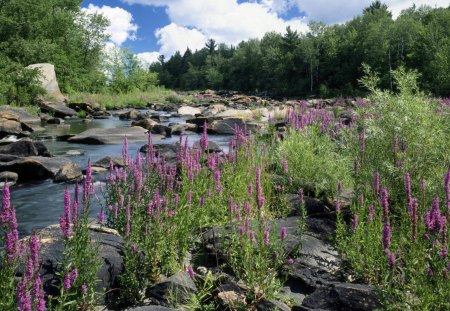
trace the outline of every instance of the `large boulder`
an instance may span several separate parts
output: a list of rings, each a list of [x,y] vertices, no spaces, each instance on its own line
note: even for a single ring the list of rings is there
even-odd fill
[[[2,106],[0,106],[0,112],[3,112],[12,114],[18,116],[20,121],[26,123],[40,123],[41,120],[38,116],[30,114],[22,108],[18,107],[14,107],[6,105]]]
[[[58,171],[53,178],[54,182],[77,182],[82,180],[83,179],[83,175],[78,165],[73,162],[69,162],[69,163],[63,165]]]
[[[18,179],[18,174],[14,172],[3,171],[5,172],[0,172],[0,189],[2,189],[6,183],[10,186],[15,185]]]
[[[216,114],[215,117],[228,118],[236,118],[249,119],[253,117],[253,115],[252,111],[248,109],[244,110],[232,109],[230,109]]]
[[[27,140],[22,141],[18,141],[7,145],[0,146],[0,154],[5,154],[17,156],[22,157],[36,156],[51,157],[50,153],[46,146],[41,142],[34,142]]]
[[[227,119],[221,120],[217,120],[213,121],[209,126],[208,124],[208,131],[213,134],[233,135],[235,131],[235,127],[237,126],[243,129],[245,124],[242,118],[227,118]]]
[[[142,113],[137,110],[133,109],[131,109],[127,111],[120,114],[119,115],[119,119],[124,120],[142,120],[146,118],[147,116],[147,115]]]
[[[174,302],[170,299],[173,298],[174,292],[176,295],[176,303],[187,303],[192,294],[194,294],[198,292],[196,285],[187,272],[179,272],[166,279],[151,286],[146,289],[146,297],[155,302],[161,305],[169,307]]]
[[[3,118],[0,115],[0,139],[10,135],[20,135],[22,132],[22,127],[21,123],[16,120]]]
[[[0,155],[0,172],[8,171],[17,173],[19,182],[24,182],[36,180],[54,179],[58,175],[58,181],[72,181],[71,176],[80,175],[82,173],[76,174],[73,168],[69,170],[63,169],[67,165],[71,165],[72,161],[63,157],[43,157],[39,156],[21,157],[10,155]],[[64,170],[64,172],[59,171]],[[67,172],[67,174],[63,173]]]
[[[124,142],[124,138],[127,137],[129,143],[136,142],[143,142],[148,140],[148,131],[142,127],[136,126],[131,127],[115,128],[104,129],[106,128],[92,128],[72,137],[67,140],[70,143],[76,143],[97,145],[108,144],[121,144]],[[153,135],[153,141],[159,140],[163,137],[159,135]]]
[[[25,68],[32,69],[38,69],[40,73],[39,77],[39,81],[41,86],[47,93],[50,97],[54,98],[56,102],[63,102],[65,99],[60,90],[58,84],[56,77],[55,69],[53,64],[45,63],[41,63],[37,64],[31,64]]]

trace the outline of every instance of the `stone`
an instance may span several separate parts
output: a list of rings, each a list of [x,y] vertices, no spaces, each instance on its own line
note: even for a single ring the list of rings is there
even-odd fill
[[[240,307],[242,307],[246,305],[246,298],[244,294],[235,292],[236,291],[222,291],[217,294],[217,302],[223,309],[230,310],[235,310]]]
[[[61,167],[57,173],[55,174],[54,179],[53,177],[54,182],[77,182],[82,180],[83,179],[83,175],[78,165],[72,162],[69,162]]]
[[[135,126],[133,127],[107,128],[92,128],[72,137],[67,140],[70,143],[93,144],[93,145],[112,144],[123,144],[125,137],[127,137],[129,143],[138,142],[143,142],[147,141],[148,137],[147,130],[141,127]],[[153,135],[154,141],[161,139],[163,136]]]
[[[174,144],[153,144],[154,154],[156,156],[160,155],[159,156],[163,158],[167,161],[174,160],[176,157],[177,152],[180,150],[180,145],[178,142]],[[147,144],[140,148],[140,152],[145,153],[147,153],[148,148]]]
[[[1,112],[0,110],[0,119],[4,119],[13,121],[20,122],[20,119],[18,115],[8,112]]]
[[[125,311],[180,311],[180,309],[176,309],[160,306],[154,305],[151,305],[147,306],[141,306],[129,308],[125,309]]]
[[[41,142],[34,142],[27,140],[22,140],[11,143],[7,145],[0,146],[0,154],[5,154],[17,156],[22,157],[36,156],[51,157],[50,153],[46,146]]]
[[[155,126],[160,124],[156,121],[152,119],[148,118],[137,121],[131,123],[133,124],[131,125],[135,126],[139,126],[144,128],[148,130],[150,130]]]
[[[208,141],[208,145],[206,150],[204,151],[207,152],[211,153],[216,152],[222,152],[222,148],[216,143],[213,141]],[[194,141],[193,148],[196,149],[201,149],[200,143],[201,142],[197,141],[195,143]]]
[[[142,120],[146,118],[146,115],[141,113],[138,111],[134,109],[129,110],[129,111],[119,114],[119,119],[122,120]]]
[[[172,131],[172,135],[178,135],[186,133],[187,131],[194,132],[194,133],[197,132],[197,125],[195,124],[185,123],[187,124],[169,124],[169,128],[170,127]]]
[[[253,114],[251,110],[245,109],[247,110],[230,109],[219,113],[215,115],[216,117],[227,118],[250,119],[253,117]]]
[[[63,120],[59,118],[49,118],[51,119],[47,119],[46,122],[48,124],[59,124],[64,123],[64,120]]]
[[[313,293],[305,298],[302,304],[302,306],[315,309],[351,311],[358,311],[373,310],[381,308],[382,305],[377,297],[375,288],[371,286],[362,284],[342,283],[338,283],[327,286],[321,287]]]
[[[194,116],[198,115],[202,113],[202,110],[199,108],[188,106],[183,106],[179,108],[177,112],[178,112],[179,115],[189,115]]]
[[[58,118],[72,117],[77,115],[76,111],[68,107],[63,103],[61,102],[55,103],[47,101],[41,101],[39,104],[42,112],[45,113],[49,113],[55,117]]]
[[[83,150],[68,150],[66,153],[67,156],[79,156],[84,154],[86,152]]]
[[[2,190],[6,183],[7,184],[10,186],[11,186],[15,185],[18,179],[18,174],[14,172],[3,171],[5,172],[0,172],[0,190],[1,188]]]
[[[58,84],[56,77],[55,69],[53,64],[45,63],[41,63],[37,64],[31,64],[25,68],[32,69],[38,69],[40,73],[38,79],[40,83],[42,88],[46,91],[47,94],[58,102],[63,102],[65,99],[60,90]]]
[[[115,167],[121,167],[125,166],[123,159],[120,157],[116,157],[106,156],[96,161],[91,165],[94,167],[101,167],[107,169],[111,168],[110,167],[110,163],[112,162]]]
[[[6,112],[18,116],[20,121],[28,124],[29,123],[38,123],[41,121],[39,117],[28,112],[23,108],[18,107],[14,107],[6,105],[2,106],[0,106],[0,111],[2,112]]]
[[[0,121],[0,139],[7,136],[12,135],[20,135],[22,132],[22,126],[20,122],[13,120],[1,118]]]
[[[211,124],[213,121],[218,120],[222,120],[222,118],[214,117],[198,117],[194,118],[191,118],[186,120],[186,123],[193,124],[197,125],[198,127],[203,128],[205,121],[208,125]]]
[[[134,126],[140,126],[148,130],[153,134],[157,134],[167,136],[165,137],[170,137],[172,133],[172,129],[168,126],[162,125],[155,121],[147,118],[136,122],[132,122],[133,127]]]
[[[118,233],[114,233],[108,230],[100,230],[97,226],[89,230],[89,234],[92,242],[96,247],[101,264],[97,276],[98,281],[94,290],[103,298],[106,303],[116,298],[113,295],[117,294],[117,289],[119,285],[119,276],[123,268],[124,242]],[[62,259],[64,246],[62,234],[59,225],[51,225],[39,231],[38,236],[40,240],[40,249],[41,271],[44,289],[48,295],[57,295],[58,291],[55,285],[59,284],[59,280],[55,273],[60,269],[60,263]]]
[[[173,301],[169,301],[171,295],[175,292],[177,293],[177,297],[178,303],[186,303],[189,299],[191,295],[197,293],[198,290],[193,280],[192,280],[187,272],[179,272],[166,279],[151,286],[146,289],[146,297],[156,300],[162,304],[160,305],[168,306]]]
[[[284,303],[278,300],[273,299],[269,300],[264,299],[259,302],[256,306],[256,310],[261,311],[291,311],[291,308]]]
[[[95,111],[92,115],[93,118],[96,119],[107,119],[111,118],[111,114],[109,112],[105,111]]]
[[[0,172],[9,171],[17,173],[19,177],[18,182],[25,182],[37,180],[53,179],[62,167],[73,161],[63,157],[44,157],[40,156],[20,157],[9,155],[2,155],[0,157]]]
[[[208,131],[212,133],[213,134],[222,134],[233,135],[236,126],[241,127],[239,128],[244,128],[245,123],[244,123],[243,119],[239,118],[228,118],[226,119],[213,121],[208,127]]]

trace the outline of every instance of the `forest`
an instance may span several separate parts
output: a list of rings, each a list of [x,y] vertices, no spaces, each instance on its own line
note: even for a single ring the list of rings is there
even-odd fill
[[[232,47],[209,38],[203,49],[179,51],[168,59],[161,55],[159,61],[148,66],[143,66],[132,51],[126,48],[115,48],[113,53],[106,48],[108,37],[106,31],[109,21],[100,14],[87,14],[80,9],[81,0],[44,0],[37,2],[29,0],[2,0],[0,7],[0,104],[30,104],[40,91],[36,83],[37,72],[24,69],[29,64],[47,62],[54,64],[61,89],[66,94],[81,92],[92,93],[124,94],[136,91],[144,91],[156,85],[175,90],[199,90],[203,89],[232,90],[262,95],[285,97],[323,97],[364,95],[363,89],[358,84],[364,62],[381,75],[381,87],[393,90],[393,71],[401,66],[419,72],[419,86],[428,93],[444,97],[450,95],[450,8],[410,7],[394,19],[388,7],[376,0],[358,16],[343,24],[327,25],[321,22],[310,21],[308,33],[299,33],[287,27],[285,34],[271,32],[265,34],[263,38],[244,41]]]

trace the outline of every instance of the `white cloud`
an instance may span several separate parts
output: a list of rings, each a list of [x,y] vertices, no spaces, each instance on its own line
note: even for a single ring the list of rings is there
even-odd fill
[[[158,43],[161,47],[159,52],[167,57],[171,56],[173,54],[177,51],[183,53],[188,46],[192,50],[201,49],[204,45],[207,39],[207,37],[200,31],[196,29],[190,29],[185,27],[179,26],[174,23],[172,23],[164,27],[156,30],[155,33],[158,39]]]
[[[146,67],[147,67],[151,64],[158,61],[158,56],[159,58],[160,54],[159,52],[145,52],[141,53],[137,53],[136,55],[138,59],[140,62],[141,66]]]
[[[132,23],[133,18],[131,13],[119,7],[111,7],[105,5],[101,7],[91,4],[87,5],[89,7],[82,9],[88,13],[98,13],[102,14],[109,19],[110,23],[106,31],[111,36],[110,41],[119,46],[123,44],[127,40],[136,40],[136,33],[138,26]]]

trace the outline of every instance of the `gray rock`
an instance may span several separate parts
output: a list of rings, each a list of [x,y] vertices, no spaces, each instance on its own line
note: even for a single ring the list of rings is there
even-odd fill
[[[0,138],[2,138],[11,135],[20,135],[22,132],[22,127],[21,123],[15,120],[10,119],[0,118]]]
[[[52,114],[54,117],[59,118],[72,117],[76,115],[76,111],[68,107],[63,103],[59,102],[60,103],[55,103],[47,101],[42,101],[39,103],[42,112]]]
[[[124,120],[142,120],[147,118],[147,116],[134,109],[129,110],[129,111],[119,114],[119,119]]]
[[[64,120],[63,120],[59,118],[49,118],[51,119],[47,119],[46,122],[48,124],[59,124],[64,123]]]
[[[146,289],[146,297],[156,300],[162,304],[160,305],[169,306],[169,299],[174,292],[176,292],[178,301],[180,303],[186,303],[191,295],[198,292],[197,288],[195,284],[187,272],[178,272],[170,277]]]
[[[92,164],[92,166],[106,168],[104,169],[109,169],[111,161],[115,167],[121,167],[125,166],[125,165],[122,158],[118,157],[117,157],[106,156],[96,161]]]
[[[5,171],[0,173],[0,190],[1,188],[2,190],[6,183],[7,184],[10,186],[11,186],[15,185],[18,179],[18,174],[14,172],[9,172]]]
[[[80,181],[83,179],[83,175],[78,165],[72,162],[71,162],[62,166],[53,178],[54,182],[69,182],[67,181],[74,182]]]
[[[252,111],[247,109],[245,110],[230,109],[216,114],[216,117],[229,118],[248,119],[252,118],[253,114]]]
[[[107,119],[111,118],[111,114],[106,111],[95,111],[92,115],[94,119]]]
[[[269,300],[264,299],[259,302],[256,307],[256,310],[261,311],[291,311],[291,308],[289,307],[284,303],[275,299]]]
[[[148,137],[147,130],[141,127],[124,127],[122,128],[112,128],[108,129],[100,128],[92,128],[72,137],[67,140],[70,143],[93,144],[93,145],[110,144],[122,144],[124,141],[125,135],[130,143],[147,141]],[[153,140],[155,141],[161,139],[163,136],[153,135]]]
[[[5,154],[18,156],[22,157],[37,156],[51,157],[50,153],[46,146],[41,142],[34,142],[27,140],[21,140],[23,141],[19,141],[6,145],[0,146],[0,154]]]
[[[86,152],[83,150],[68,150],[66,153],[67,156],[79,156],[84,154]]]
[[[156,121],[152,119],[148,118],[137,121],[131,123],[133,124],[131,125],[135,126],[139,126],[144,128],[148,130],[150,130],[155,126],[160,124]]]
[[[174,160],[176,157],[177,152],[179,151],[180,147],[179,143],[178,142],[174,144],[153,144],[153,145],[155,156],[159,156],[167,160]],[[148,145],[146,144],[140,148],[140,152],[145,153],[147,153],[148,149]]]
[[[39,117],[35,115],[32,115],[22,108],[18,107],[14,107],[6,105],[2,106],[0,106],[0,112],[7,112],[15,115],[18,116],[20,121],[28,124],[29,123],[38,123],[41,121]]]
[[[152,305],[148,305],[150,306],[141,306],[124,309],[127,311],[178,311],[181,309],[176,309],[160,306]]]
[[[222,148],[216,143],[212,141],[208,141],[207,151],[206,149],[206,151],[211,153],[214,152],[221,152],[222,150]],[[194,141],[193,148],[196,149],[201,149],[200,143],[201,142],[197,141],[195,143]]]
[[[227,119],[221,120],[216,120],[211,123],[208,127],[208,131],[214,134],[222,134],[233,135],[235,130],[236,125],[237,126],[243,129],[245,124],[242,118],[227,118]]]
[[[25,182],[35,180],[53,179],[63,166],[73,162],[65,157],[44,157],[38,156],[24,157],[20,157],[9,155],[0,155],[0,172],[7,171],[16,172],[19,176],[18,182]]]
[[[188,131],[195,132],[193,133],[197,132],[197,125],[195,124],[185,123],[187,124],[169,124],[170,127],[173,135],[178,135],[186,133]]]
[[[202,113],[202,110],[199,108],[188,106],[183,106],[179,108],[177,112],[178,112],[179,115],[189,115],[194,116]]]

